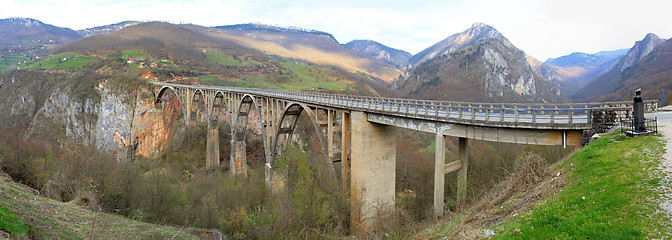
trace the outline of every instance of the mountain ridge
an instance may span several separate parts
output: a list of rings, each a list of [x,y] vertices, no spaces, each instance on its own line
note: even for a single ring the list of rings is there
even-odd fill
[[[413,55],[405,51],[389,47],[385,45],[375,41],[371,40],[353,40],[345,44],[340,44],[347,48],[365,55],[375,59],[381,60],[398,68],[403,68],[408,62]]]

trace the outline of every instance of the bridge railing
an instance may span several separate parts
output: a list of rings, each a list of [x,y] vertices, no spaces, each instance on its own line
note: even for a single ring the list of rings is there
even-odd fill
[[[632,102],[625,101],[619,102],[585,103],[551,104],[519,103],[480,103],[458,102],[376,97],[301,92],[281,90],[186,85],[165,83],[154,83],[156,84],[244,93],[290,100],[341,108],[423,119],[428,119],[449,122],[467,122],[471,124],[487,126],[498,125],[514,125],[518,127],[532,126],[536,128],[555,127],[562,126],[569,129],[584,129],[591,124],[592,111],[612,111],[629,112],[632,107]],[[649,110],[657,108],[658,101],[654,100],[647,100],[645,104]]]

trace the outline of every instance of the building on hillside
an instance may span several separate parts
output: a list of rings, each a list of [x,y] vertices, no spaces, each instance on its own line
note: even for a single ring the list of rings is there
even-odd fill
[[[153,63],[150,63],[150,67],[153,68],[159,67],[157,66],[159,65],[155,62],[151,62]]]
[[[146,67],[146,62],[142,62],[140,63],[139,64],[139,68],[146,68],[147,66]]]
[[[135,59],[131,58],[130,57],[127,61],[127,63],[131,64],[134,63],[135,63]]]

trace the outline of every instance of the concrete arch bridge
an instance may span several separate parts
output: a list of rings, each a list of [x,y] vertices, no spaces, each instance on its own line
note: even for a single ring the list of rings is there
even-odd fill
[[[443,146],[447,136],[458,137],[459,159],[446,164],[445,149],[437,147],[435,156],[434,212],[437,217],[443,214],[445,174],[458,171],[457,200],[462,203],[465,195],[468,163],[467,150],[468,139],[521,144],[550,145],[581,145],[584,131],[592,129],[594,125],[603,125],[632,115],[632,102],[565,104],[474,103],[385,98],[259,89],[187,85],[162,82],[152,82],[157,104],[161,102],[168,90],[174,92],[180,102],[185,121],[193,123],[197,103],[205,106],[205,118],[208,123],[206,166],[219,166],[218,114],[227,110],[232,132],[230,165],[232,173],[247,174],[245,133],[252,110],[256,110],[262,129],[267,183],[272,184],[273,161],[286,149],[295,130],[300,114],[305,113],[310,119],[325,155],[323,160],[329,165],[332,176],[341,175],[345,186],[349,187],[352,201],[351,222],[361,227],[371,226],[379,210],[394,208],[395,190],[396,146],[395,129],[399,127],[436,134],[436,146]],[[646,109],[653,110],[657,109],[657,101],[646,101]]]

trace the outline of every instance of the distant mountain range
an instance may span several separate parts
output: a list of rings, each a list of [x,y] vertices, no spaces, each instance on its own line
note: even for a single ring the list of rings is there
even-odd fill
[[[550,58],[544,63],[547,65],[560,75],[565,80],[563,92],[567,95],[570,96],[596,77],[611,69],[618,61],[621,58],[627,53],[629,49],[622,49],[620,50],[599,52],[594,54],[576,52],[569,55],[556,58]]]
[[[38,40],[46,42],[53,42],[61,44],[66,44],[80,39],[82,37],[75,31],[70,29],[53,26],[34,19],[24,18],[9,18],[7,19],[0,19],[0,44],[4,44],[17,43],[27,41],[34,41]]]
[[[396,67],[401,68],[405,67],[408,62],[413,55],[403,50],[394,49],[372,40],[354,40],[342,45],[347,48],[365,55],[369,57],[383,61]]]
[[[649,33],[642,41],[637,41],[624,57],[620,58],[616,64],[608,71],[598,76],[571,97],[577,101],[583,102],[592,101],[619,100],[626,100],[634,97],[634,90],[641,87],[644,91],[644,96],[651,98],[658,99],[662,90],[667,89],[672,90],[672,47],[669,40],[665,41],[654,34]]]
[[[62,47],[56,49],[53,53],[78,52],[82,53],[119,51],[141,49],[158,58],[166,57],[185,63],[205,64],[209,61],[203,53],[208,49],[214,48],[230,56],[253,56],[257,59],[262,59],[266,56],[279,56],[342,69],[347,72],[359,74],[369,79],[366,91],[387,96],[463,101],[552,102],[574,101],[617,100],[628,94],[632,89],[623,90],[639,83],[660,86],[665,84],[646,83],[648,79],[659,79],[666,76],[650,76],[653,72],[665,74],[670,66],[660,63],[667,58],[665,50],[658,50],[667,43],[653,34],[649,34],[630,49],[600,52],[594,54],[574,53],[542,62],[516,48],[510,41],[494,28],[483,23],[476,23],[463,32],[454,34],[414,55],[404,51],[388,47],[373,40],[355,40],[341,45],[330,33],[294,27],[283,27],[259,24],[243,24],[214,27],[207,27],[187,24],[179,25],[156,22],[146,23],[130,21],[75,31],[70,29],[57,27],[29,18],[10,18],[0,20],[0,44],[9,45],[27,41],[39,40]]]

